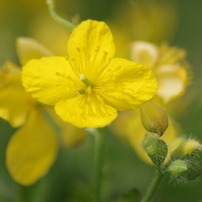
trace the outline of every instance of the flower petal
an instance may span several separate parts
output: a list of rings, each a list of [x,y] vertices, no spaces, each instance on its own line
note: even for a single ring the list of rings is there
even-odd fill
[[[101,98],[96,95],[91,94],[93,95],[79,95],[70,99],[64,101],[64,100],[61,101],[56,104],[55,108],[56,112],[60,117],[63,121],[72,123],[74,125],[79,128],[89,127],[92,128],[97,127],[101,127],[105,126],[109,124],[115,119],[117,115],[117,111],[113,108],[105,104],[104,103],[101,99]]]
[[[70,62],[71,60],[72,67],[77,76],[84,74],[93,83],[99,75],[103,70],[113,56],[115,51],[115,45],[114,47],[113,37],[109,28],[104,22],[100,22],[91,20],[87,20],[82,22],[72,33],[69,39],[68,44],[68,51]]]
[[[117,58],[112,59],[105,72],[101,75],[96,84],[97,92],[99,92],[100,96],[104,98],[105,102],[119,111],[122,111],[135,109],[145,102],[151,99],[154,95],[158,87],[156,80],[151,70],[144,66],[135,62],[130,61],[125,59]]]
[[[70,66],[68,61],[67,61],[62,57],[46,57],[39,60],[32,60],[27,63],[23,68],[22,75],[22,81],[24,86],[27,91],[31,93],[33,97],[46,104],[52,105],[56,104],[59,100],[68,98],[73,96],[78,93],[78,89],[82,89],[86,86],[77,78],[76,78]]]
[[[49,56],[53,55],[52,53],[43,46],[40,44],[35,40],[31,38],[25,37],[19,37],[16,42],[17,46],[17,51],[19,59],[21,63],[21,65],[25,65],[29,60],[34,59],[38,59],[44,56]]]
[[[159,83],[159,88],[157,92],[157,95],[162,98],[165,103],[169,102],[172,99],[183,94],[186,88],[187,84],[187,71],[179,65],[174,65],[176,66],[170,65],[161,65],[156,71],[156,76]]]
[[[9,171],[14,180],[23,185],[30,185],[34,183],[47,173],[55,159],[56,155],[57,147],[57,140],[53,130],[44,120],[42,116],[39,111],[33,111],[30,115],[28,122],[12,136],[8,145],[6,153],[6,164]]]
[[[6,63],[0,70],[0,117],[4,119],[10,123],[12,127],[18,127],[24,124],[26,120],[27,116],[28,113],[33,106],[34,106],[36,102],[24,89],[21,82],[21,70],[11,63]]]
[[[159,52],[158,48],[154,44],[142,41],[138,41],[131,44],[131,54],[130,58],[134,61],[142,64],[150,68],[152,68],[155,63],[156,63],[158,58],[159,58]]]

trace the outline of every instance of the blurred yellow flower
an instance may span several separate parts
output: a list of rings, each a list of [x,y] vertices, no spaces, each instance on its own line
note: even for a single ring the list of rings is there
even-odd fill
[[[137,41],[132,43],[130,47],[130,59],[137,62],[143,64],[153,70],[159,84],[159,88],[156,94],[159,97],[165,102],[163,103],[168,103],[172,99],[183,94],[185,92],[186,88],[189,83],[189,78],[188,69],[189,65],[185,59],[186,55],[185,51],[176,47],[170,47],[166,44],[163,44],[159,47],[151,43],[142,41]]]
[[[81,23],[72,33],[67,46],[68,52],[68,57],[45,57],[39,60],[31,60],[23,67],[22,78],[25,89],[41,102],[50,105],[55,105],[55,110],[62,120],[71,123],[80,128],[87,127],[102,127],[111,123],[117,117],[117,111],[122,111],[134,109],[138,107],[146,101],[152,98],[158,87],[155,78],[150,70],[146,67],[140,64],[119,58],[113,58],[115,48],[112,35],[107,25],[103,22],[99,22],[91,20],[88,20]]]
[[[44,113],[48,113],[52,119],[56,122],[56,125],[60,127],[62,137],[69,136],[65,143],[69,147],[75,145],[85,138],[84,131],[78,129],[74,129],[75,127],[70,124],[65,123],[61,121],[52,108],[40,104],[25,91],[21,81],[21,69],[17,66],[10,62],[7,62],[4,66],[0,68],[0,117],[8,121],[12,127],[21,127],[12,137],[9,142],[6,152],[6,165],[13,179],[23,185],[30,185],[34,183],[48,172],[56,157],[57,151],[57,138],[53,129],[48,123],[45,118]],[[19,38],[17,41],[17,51],[22,65],[32,58],[39,58],[43,56],[52,55],[52,53],[34,40],[29,38]]]

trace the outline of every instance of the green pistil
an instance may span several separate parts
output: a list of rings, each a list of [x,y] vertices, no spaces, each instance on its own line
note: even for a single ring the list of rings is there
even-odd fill
[[[80,80],[88,87],[91,87],[93,85],[91,81],[87,79],[85,75],[81,74],[80,76]]]

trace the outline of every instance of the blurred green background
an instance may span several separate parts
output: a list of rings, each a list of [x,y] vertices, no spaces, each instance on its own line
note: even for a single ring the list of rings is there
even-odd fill
[[[85,202],[89,202],[90,191],[92,184],[93,158],[94,151],[93,145],[94,141],[90,134],[86,141],[74,148],[70,149],[66,149],[61,146],[59,150],[57,159],[50,171],[47,175],[34,185],[29,187],[24,187],[19,185],[12,180],[5,166],[5,152],[8,141],[16,129],[11,128],[9,124],[1,119],[0,122],[0,202],[75,202],[80,201]],[[177,46],[187,51],[187,58],[191,65],[194,77],[185,95],[181,98],[174,101],[178,109],[178,113],[172,112],[175,118],[181,125],[185,134],[202,140],[202,95],[201,91],[202,83],[202,28],[201,24],[202,18],[202,1],[195,0],[189,1],[179,0],[171,1],[167,0],[161,1],[151,1],[155,3],[160,3],[166,6],[172,5],[174,9],[170,14],[174,20],[168,35],[162,35],[158,40],[151,38],[148,40],[158,43],[166,40],[173,46]],[[46,40],[46,36],[51,35],[52,39],[57,38],[57,32],[48,32],[50,26],[56,26],[61,29],[59,25],[53,21],[49,15],[45,0],[37,0],[33,1],[27,0],[0,0],[0,65],[7,61],[12,61],[19,64],[16,53],[15,44],[16,37],[21,36],[33,37],[46,46],[51,49],[51,42]],[[118,198],[121,193],[125,193],[129,191],[133,188],[138,188],[141,194],[144,193],[154,173],[154,168],[141,161],[129,145],[110,132],[107,133],[106,140],[104,165],[103,170],[104,176],[102,184],[103,201],[112,201]],[[55,0],[58,13],[62,16],[69,19],[79,13],[81,20],[90,19],[102,20],[117,25],[119,21],[125,20],[125,6],[129,2],[126,0]],[[169,179],[164,180],[158,192],[157,202],[198,202],[202,201],[202,183],[201,178],[187,185],[179,185],[173,182],[169,183]],[[169,25],[166,20],[161,28],[167,30]],[[143,9],[143,13],[147,16],[148,11]],[[130,27],[132,25],[125,21],[126,25]],[[51,25],[45,23],[44,19],[46,19]],[[144,0],[143,3],[152,2]],[[141,1],[135,0],[133,1],[138,3]],[[68,35],[69,31],[64,27]],[[122,30],[121,24],[120,22],[120,30]],[[136,32],[142,31],[137,29]]]

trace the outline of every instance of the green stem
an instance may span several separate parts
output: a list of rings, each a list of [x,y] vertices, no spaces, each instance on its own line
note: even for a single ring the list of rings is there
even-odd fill
[[[104,144],[105,134],[106,128],[98,128],[94,134],[95,138],[95,148],[94,165],[94,189],[93,198],[93,202],[100,202],[100,198],[101,182],[101,177],[102,173],[101,171],[103,162],[104,150]]]
[[[161,182],[163,178],[163,174],[161,173],[162,172],[158,170],[157,169],[156,174],[152,182],[145,195],[141,201],[142,202],[150,202],[155,194],[155,193],[160,185],[160,181]]]
[[[70,21],[66,20],[58,15],[55,10],[54,0],[47,0],[46,2],[48,6],[50,14],[54,20],[61,24],[62,25],[67,27],[71,30],[72,30],[77,27],[72,23]]]

